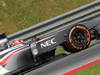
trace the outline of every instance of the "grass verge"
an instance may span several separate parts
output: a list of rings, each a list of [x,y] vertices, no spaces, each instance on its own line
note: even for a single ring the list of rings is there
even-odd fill
[[[59,15],[66,12],[79,7],[86,4],[91,2],[95,0],[0,0],[0,32],[3,32],[7,34],[10,34],[20,30],[28,27],[32,25],[51,18],[55,16]]]
[[[80,71],[81,72],[78,72],[74,75],[100,75],[100,62],[96,63],[98,64],[92,66]]]

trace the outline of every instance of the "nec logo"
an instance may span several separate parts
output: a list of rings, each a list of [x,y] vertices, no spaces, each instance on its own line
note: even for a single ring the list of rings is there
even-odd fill
[[[57,43],[55,41],[54,42],[55,38],[50,39],[52,40],[48,40],[40,44],[41,46],[41,48],[49,47],[50,46]]]

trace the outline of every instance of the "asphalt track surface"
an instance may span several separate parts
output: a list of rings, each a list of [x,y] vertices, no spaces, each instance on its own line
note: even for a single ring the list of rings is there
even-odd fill
[[[89,48],[83,51],[73,54],[72,54],[61,59],[55,61],[51,63],[45,65],[35,70],[29,72],[24,75],[63,75],[63,73],[67,72],[76,68],[80,66],[84,65],[97,59],[100,59],[100,41],[96,42],[94,41],[90,46]]]

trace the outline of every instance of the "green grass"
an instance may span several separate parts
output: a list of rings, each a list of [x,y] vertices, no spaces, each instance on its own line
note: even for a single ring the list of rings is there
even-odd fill
[[[0,0],[0,32],[3,32],[9,34],[13,33],[20,30],[24,28],[26,28],[32,25],[51,18],[58,15],[68,11],[74,9],[90,2],[95,1],[93,0]]]
[[[100,61],[99,63],[86,69],[82,70],[81,71],[76,73],[75,75],[100,75]]]
[[[59,45],[56,49],[55,55],[58,55],[65,52],[64,48],[60,46]]]

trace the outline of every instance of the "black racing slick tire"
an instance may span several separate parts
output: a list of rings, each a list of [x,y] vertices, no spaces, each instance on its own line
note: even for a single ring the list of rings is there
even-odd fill
[[[86,26],[82,25],[76,25],[72,27],[71,27],[68,33],[68,36],[66,37],[66,41],[63,46],[64,46],[65,49],[70,52],[76,52],[86,49],[89,45],[91,41],[91,36],[89,30]]]

